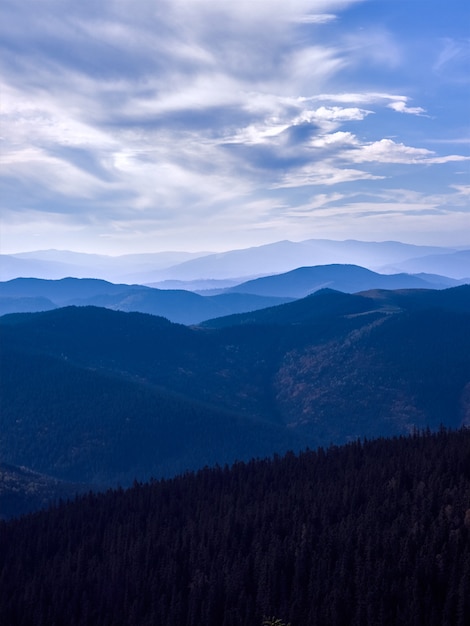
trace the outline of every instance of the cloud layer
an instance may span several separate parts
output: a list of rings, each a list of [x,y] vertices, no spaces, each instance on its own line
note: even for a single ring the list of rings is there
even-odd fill
[[[223,3],[206,0],[74,2],[67,0],[4,0],[2,11],[2,149],[1,153],[2,249],[8,252],[51,247],[114,253],[169,249],[222,249],[247,246],[278,239],[315,237],[397,239],[463,244],[462,225],[468,217],[469,147],[460,140],[469,136],[464,103],[470,92],[461,67],[469,60],[469,48],[460,35],[458,17],[441,32],[430,16],[422,53],[416,58],[409,58],[415,44],[413,20],[399,29],[400,6],[363,0],[307,0]],[[417,25],[422,3],[412,3]],[[455,0],[455,8],[465,12],[464,4]],[[439,3],[430,1],[428,13]]]

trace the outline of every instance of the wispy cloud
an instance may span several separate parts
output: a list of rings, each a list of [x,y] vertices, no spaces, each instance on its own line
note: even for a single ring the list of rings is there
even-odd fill
[[[109,251],[167,247],[226,247],[237,232],[239,248],[245,241],[253,243],[253,232],[270,239],[298,234],[296,222],[266,222],[270,207],[306,206],[309,198],[334,198],[335,215],[348,211],[347,197],[377,186],[414,167],[432,166],[441,173],[426,182],[422,173],[406,180],[420,193],[434,193],[437,179],[449,194],[456,194],[454,164],[466,162],[469,152],[464,143],[455,143],[448,153],[437,148],[460,137],[463,121],[447,120],[444,103],[402,76],[408,62],[402,37],[382,20],[365,19],[369,0],[308,0],[216,3],[211,0],[112,1],[107,2],[56,0],[22,3],[4,0],[0,24],[2,84],[2,123],[3,245],[12,250],[36,246],[39,232],[45,246],[93,249],[104,240]],[[460,68],[466,53],[460,38],[445,39],[432,69],[439,76],[448,67]],[[366,218],[360,224],[366,239],[369,231]],[[325,200],[325,217],[333,205]],[[50,229],[51,215],[59,218]],[[312,234],[318,227],[312,216]],[[357,221],[356,209],[349,215]]]

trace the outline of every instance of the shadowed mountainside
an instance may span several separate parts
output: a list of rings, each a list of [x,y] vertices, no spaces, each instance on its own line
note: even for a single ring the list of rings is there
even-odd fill
[[[60,498],[64,499],[72,499],[76,494],[87,490],[86,485],[69,483],[32,471],[24,467],[13,466],[5,463],[0,463],[0,519],[7,519],[13,516],[22,515],[47,506]]]
[[[94,307],[69,307],[42,313],[8,315],[0,319],[2,421],[0,435],[0,453],[5,462],[26,466],[54,477],[103,485],[174,473],[207,464],[222,463],[303,447],[345,442],[358,437],[388,436],[428,427],[435,429],[441,424],[454,428],[470,421],[470,286],[441,291],[372,292],[354,295],[325,290],[302,300],[227,320],[216,320],[220,328],[185,327],[154,316],[122,313]]]

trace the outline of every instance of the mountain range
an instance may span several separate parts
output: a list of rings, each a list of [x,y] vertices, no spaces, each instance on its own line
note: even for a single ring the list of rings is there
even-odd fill
[[[470,309],[469,250],[411,246],[394,242],[373,243],[308,240],[214,254],[165,253],[114,258],[49,251],[0,258],[4,277],[14,273],[0,285],[0,623],[5,624],[139,624],[229,626],[322,624],[464,626],[469,608],[470,494]]]
[[[116,284],[97,279],[66,278],[54,281],[34,278],[19,278],[0,283],[0,314],[51,310],[58,307],[71,305],[84,306],[90,305],[130,312],[140,312],[163,316],[176,323],[198,324],[208,319],[266,308],[300,298],[326,287],[350,293],[370,289],[422,288],[440,289],[460,284],[458,280],[442,276],[422,274],[417,276],[406,274],[384,275],[355,265],[328,265],[298,268],[286,273],[259,278],[222,289],[203,290],[198,293],[186,290],[159,289],[141,285]]]
[[[225,293],[205,297],[193,292],[182,290],[161,290],[139,285],[116,284],[97,279],[88,279],[66,278],[58,281],[32,278],[18,278],[0,284],[0,314],[51,310],[63,306],[75,305],[80,306],[94,305],[122,311],[134,311],[163,316],[174,322],[186,324],[195,324],[209,318],[258,309],[286,302],[291,298],[263,296],[255,294]]]
[[[356,265],[346,264],[333,264],[324,266],[300,267],[285,273],[257,278],[226,289],[225,292],[232,293],[238,293],[297,298],[302,298],[323,288],[328,288],[349,293],[353,293],[373,289],[443,288],[460,284],[457,280],[441,276],[423,274],[419,275],[402,274],[380,274]]]
[[[68,277],[85,278],[94,277],[116,282],[148,284],[155,283],[160,287],[165,287],[165,281],[179,281],[179,288],[192,289],[191,282],[212,280],[243,282],[251,278],[289,271],[299,267],[332,264],[356,264],[378,272],[391,273],[405,272],[438,274],[458,279],[470,277],[470,249],[459,249],[447,247],[414,245],[391,241],[381,242],[367,242],[351,240],[339,241],[320,239],[312,239],[298,242],[282,241],[255,247],[217,253],[199,252],[166,252],[111,256],[55,250],[35,251],[0,256],[0,281],[21,277],[31,277],[57,279]],[[221,283],[217,287],[229,286]]]
[[[40,313],[6,315],[0,318],[2,423],[0,433],[0,456],[6,464],[25,467],[57,479],[101,487],[174,474],[189,469],[333,443],[339,444],[362,437],[391,436],[429,427],[434,430],[441,424],[452,428],[470,423],[470,285],[441,290],[375,290],[354,295],[325,289],[303,299],[250,313],[217,319],[202,326],[186,327],[156,316],[115,311],[97,307],[66,307]]]

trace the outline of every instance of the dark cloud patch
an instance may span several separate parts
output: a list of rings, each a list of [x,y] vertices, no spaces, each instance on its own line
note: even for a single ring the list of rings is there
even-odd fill
[[[136,127],[149,130],[164,130],[188,133],[197,132],[202,132],[206,138],[217,138],[224,137],[233,132],[241,126],[247,125],[251,120],[251,116],[241,108],[237,106],[212,106],[178,109],[156,113],[140,114],[131,110],[126,114],[110,112],[111,118],[102,124],[107,127],[131,128]]]
[[[68,146],[57,144],[46,147],[46,149],[49,155],[68,162],[75,167],[87,173],[104,182],[111,182],[116,179],[110,170],[104,167],[100,160],[98,153],[78,147]]]
[[[23,67],[27,70],[30,62],[33,57],[35,65],[41,67],[43,73],[49,68],[52,74],[49,79],[53,82],[62,76],[67,71],[78,73],[101,80],[113,80],[125,77],[134,80],[153,73],[164,75],[168,68],[168,64],[165,59],[158,55],[152,56],[141,53],[140,49],[131,50],[102,41],[83,32],[77,31],[70,33],[66,30],[46,37],[36,36],[18,43],[17,39],[10,36],[3,37],[2,50],[3,66],[7,72]]]
[[[239,144],[225,144],[223,147],[238,159],[241,169],[244,163],[247,168],[268,172],[271,171],[274,173],[284,172],[298,168],[311,161],[311,156],[302,151],[284,151],[275,145],[257,144],[253,145]]]
[[[318,126],[310,122],[305,122],[293,125],[281,133],[280,138],[285,141],[286,144],[290,146],[301,146],[306,144],[310,139],[318,134],[319,130]]]

